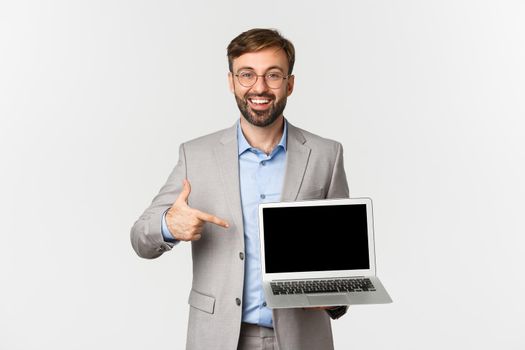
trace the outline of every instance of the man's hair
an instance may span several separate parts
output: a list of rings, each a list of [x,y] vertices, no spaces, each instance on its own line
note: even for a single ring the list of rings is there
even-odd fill
[[[246,53],[256,52],[267,48],[274,47],[283,49],[286,54],[288,59],[289,69],[288,74],[292,73],[295,60],[295,50],[293,44],[285,38],[275,29],[264,29],[256,28],[243,32],[231,41],[227,48],[228,63],[230,72],[233,72],[233,60]]]

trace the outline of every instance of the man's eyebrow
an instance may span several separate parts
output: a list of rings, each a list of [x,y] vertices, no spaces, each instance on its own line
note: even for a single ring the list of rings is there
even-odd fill
[[[271,71],[269,70],[277,69],[284,73],[284,69],[282,67],[275,65],[266,69],[266,72]],[[256,70],[252,67],[248,66],[244,66],[237,69],[237,72],[244,70],[250,70],[254,71]]]
[[[237,71],[238,72],[242,70],[254,70],[254,68],[248,66],[245,66],[238,68]]]
[[[284,69],[282,67],[278,66],[274,65],[276,66],[272,66],[267,69],[267,71],[274,69],[277,69],[281,71],[282,72],[284,72]]]

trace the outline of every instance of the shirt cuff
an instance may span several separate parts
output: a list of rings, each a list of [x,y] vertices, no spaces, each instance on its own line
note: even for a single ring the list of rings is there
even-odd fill
[[[170,243],[176,244],[179,243],[179,240],[175,239],[171,233],[167,225],[166,218],[166,214],[169,209],[168,209],[163,213],[161,223],[161,230],[164,241]]]

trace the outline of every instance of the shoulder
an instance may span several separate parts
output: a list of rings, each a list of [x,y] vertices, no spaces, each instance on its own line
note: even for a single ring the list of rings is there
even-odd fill
[[[221,130],[192,139],[185,142],[181,145],[186,149],[193,149],[197,150],[200,149],[210,149],[210,147],[219,143],[224,143],[230,141],[236,140],[236,132],[237,128],[236,123],[235,125]]]
[[[338,152],[342,147],[341,143],[335,140],[323,137],[313,133],[301,128],[295,126],[288,122],[288,137],[292,139],[296,139],[303,144],[308,147],[312,149],[316,149],[327,152]]]

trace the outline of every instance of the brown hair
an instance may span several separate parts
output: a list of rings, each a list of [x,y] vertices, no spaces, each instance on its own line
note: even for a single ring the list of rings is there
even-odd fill
[[[295,50],[293,44],[285,38],[275,29],[264,29],[256,28],[243,32],[231,41],[227,48],[227,53],[229,69],[232,73],[233,60],[246,53],[255,52],[271,47],[275,47],[283,49],[286,54],[288,59],[289,69],[288,74],[292,73],[295,60]]]

